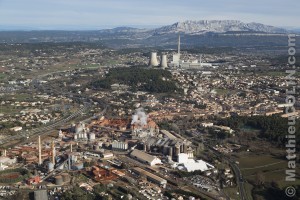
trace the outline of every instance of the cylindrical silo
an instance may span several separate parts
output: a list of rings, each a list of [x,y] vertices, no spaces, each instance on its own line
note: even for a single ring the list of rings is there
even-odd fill
[[[65,173],[61,174],[62,177],[63,178],[63,182],[70,182],[70,175],[68,173]]]
[[[59,175],[55,177],[55,185],[62,185],[63,184],[63,180],[62,176]]]
[[[95,133],[90,133],[89,138],[91,140],[95,140]]]
[[[180,145],[175,145],[175,156],[179,156],[178,155],[180,152]]]
[[[71,155],[71,162],[74,163],[77,161],[77,156],[75,155]]]
[[[80,170],[84,168],[83,163],[81,162],[77,163],[75,163],[72,167],[73,170]]]
[[[169,156],[172,157],[173,155],[173,147],[169,147]]]
[[[48,164],[48,171],[50,172],[54,170],[54,164],[50,162]]]
[[[151,150],[151,146],[148,142],[146,145],[147,146],[146,149],[149,153]]]
[[[87,133],[83,133],[83,139],[87,139]]]

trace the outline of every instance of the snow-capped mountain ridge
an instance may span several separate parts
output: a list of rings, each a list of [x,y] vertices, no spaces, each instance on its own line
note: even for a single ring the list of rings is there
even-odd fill
[[[284,29],[258,23],[246,23],[236,20],[202,20],[196,21],[189,20],[181,22],[174,23],[174,24],[155,29],[156,34],[161,34],[176,33],[181,32],[187,34],[201,34],[209,32],[219,33],[232,32],[253,32],[276,33],[284,33],[288,32]]]

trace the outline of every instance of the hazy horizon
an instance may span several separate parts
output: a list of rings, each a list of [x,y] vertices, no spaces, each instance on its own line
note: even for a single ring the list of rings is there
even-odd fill
[[[277,0],[267,0],[263,2],[256,0],[250,2],[245,0],[229,0],[225,2],[220,0],[208,1],[191,0],[187,1],[171,0],[160,1],[156,0],[149,1],[129,0],[125,1],[119,0],[106,1],[100,0],[66,0],[62,1],[56,0],[29,0],[25,1],[17,0],[0,0],[0,30],[96,30],[123,26],[139,28],[153,28],[174,23],[179,21],[192,20],[219,20],[223,19],[234,20],[238,20],[246,23],[255,22],[278,27],[283,27],[300,28],[299,13],[297,9],[300,7],[300,1],[288,0],[284,2]]]

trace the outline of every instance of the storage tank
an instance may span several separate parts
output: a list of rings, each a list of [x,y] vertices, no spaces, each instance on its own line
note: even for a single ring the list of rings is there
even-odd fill
[[[44,151],[41,155],[41,158],[44,159],[48,158],[49,154],[45,152]]]
[[[87,139],[87,133],[83,133],[82,135],[83,139]]]
[[[151,151],[151,146],[148,142],[146,145],[146,149],[148,152]]]
[[[84,127],[83,126],[82,124],[77,124],[75,128],[75,133],[77,134],[82,132]]]
[[[83,163],[81,162],[77,163],[76,162],[73,166],[72,164],[72,169],[75,170],[79,170],[83,169]]]
[[[77,156],[75,155],[71,155],[71,162],[74,163],[77,161]]]
[[[95,133],[90,133],[89,138],[91,140],[95,140]]]
[[[63,182],[70,182],[70,175],[68,173],[65,173],[61,174],[62,177],[63,178]]]
[[[176,145],[175,148],[175,156],[179,156],[178,155],[180,152],[180,145]]]
[[[59,175],[55,177],[55,185],[63,185],[63,179],[61,175]]]
[[[173,147],[169,147],[169,156],[172,157],[173,155]]]
[[[74,136],[74,140],[77,140],[78,139],[78,135],[76,133]]]
[[[49,162],[47,168],[48,166],[48,171],[50,172],[54,170],[54,164],[51,162]]]
[[[30,163],[36,162],[38,159],[38,157],[36,156],[30,155],[26,155],[25,158],[25,160],[27,164]]]

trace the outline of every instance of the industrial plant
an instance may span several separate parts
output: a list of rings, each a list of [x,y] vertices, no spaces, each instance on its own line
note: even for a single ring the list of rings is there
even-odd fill
[[[199,61],[198,59],[194,60],[186,60],[188,61],[182,60],[181,49],[181,42],[180,35],[179,33],[178,40],[178,44],[177,53],[173,54],[172,57],[172,61],[168,63],[167,54],[161,54],[160,60],[160,64],[159,64],[156,52],[152,52],[150,55],[149,66],[152,67],[159,67],[163,69],[171,68],[176,69],[176,68],[189,69],[202,69],[205,67],[212,67],[214,66],[210,63],[204,63],[202,60],[202,55],[199,55]]]

